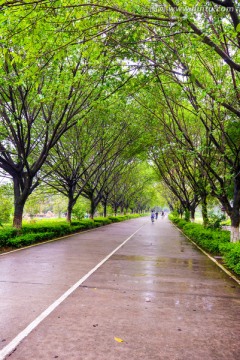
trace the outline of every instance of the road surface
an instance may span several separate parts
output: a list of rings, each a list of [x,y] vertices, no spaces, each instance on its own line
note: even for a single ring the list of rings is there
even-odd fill
[[[31,359],[92,360],[185,360],[240,359],[240,286],[191,243],[165,218],[160,218],[152,224],[149,218],[138,218],[70,236],[61,240],[2,255],[0,261],[0,359],[21,360]]]

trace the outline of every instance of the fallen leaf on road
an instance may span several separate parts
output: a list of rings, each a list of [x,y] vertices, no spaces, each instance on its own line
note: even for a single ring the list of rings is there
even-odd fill
[[[119,342],[120,343],[125,341],[120,338],[116,337],[114,337],[115,341]]]

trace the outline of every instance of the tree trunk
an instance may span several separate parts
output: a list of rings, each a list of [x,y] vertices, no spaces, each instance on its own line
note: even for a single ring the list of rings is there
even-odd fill
[[[13,227],[14,227],[18,229],[21,229],[23,216],[24,206],[29,195],[32,182],[32,180],[31,179],[26,182],[26,184],[24,184],[24,180],[19,177],[15,177],[14,179],[13,177],[14,193],[14,208]]]
[[[90,218],[93,219],[94,218],[94,214],[96,209],[96,205],[94,200],[92,197],[90,200],[91,203],[90,208]]]
[[[231,216],[231,242],[238,242],[240,239],[239,227],[240,219],[240,171],[239,171],[234,180],[234,187],[233,204],[233,208]]]
[[[103,205],[104,215],[103,213],[104,217],[107,217],[107,202],[104,202]]]
[[[195,206],[191,206],[190,209],[190,218],[191,222],[194,222],[195,220]]]
[[[195,221],[195,213],[197,205],[199,202],[199,196],[195,195],[193,200],[190,204],[189,208],[190,214],[190,221],[193,222]]]
[[[231,242],[235,243],[239,241],[240,237],[239,228],[239,223],[238,226],[235,226],[231,225]]]
[[[23,213],[25,201],[24,203],[15,201],[14,213],[13,222],[13,227],[18,228],[16,229],[21,229],[22,225]]]
[[[207,205],[207,201],[206,196],[203,196],[202,199],[201,203],[202,207],[202,212],[203,224],[205,228],[208,224],[208,216]]]
[[[228,202],[222,201],[221,202],[222,206],[224,207],[227,213],[231,220],[231,242],[238,242],[240,239],[239,227],[240,221],[239,206],[236,206],[236,204],[233,200],[233,206],[231,207]]]
[[[169,205],[170,212],[174,211],[174,209],[173,205],[169,202],[168,203],[168,207]]]
[[[67,214],[67,219],[66,217],[67,223],[68,221],[70,225],[71,224],[72,216],[72,212],[74,204],[74,203],[73,199],[69,198],[68,197],[68,201]]]

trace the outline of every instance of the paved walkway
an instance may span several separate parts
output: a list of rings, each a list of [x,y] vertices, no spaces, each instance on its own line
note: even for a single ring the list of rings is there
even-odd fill
[[[235,282],[189,242],[183,236],[168,220],[159,218],[153,225],[149,219],[142,218],[104,227],[88,232],[72,236],[67,239],[42,245],[0,256],[0,356],[4,360],[7,350],[11,351],[10,360],[48,360],[52,359],[101,360],[203,360],[222,359],[231,360],[240,358],[240,290],[239,285]]]

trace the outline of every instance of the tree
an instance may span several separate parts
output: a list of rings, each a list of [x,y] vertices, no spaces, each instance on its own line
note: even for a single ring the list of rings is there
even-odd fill
[[[71,29],[61,39],[57,34],[61,25],[57,22],[51,25],[47,20],[53,16],[52,9],[45,12],[45,8],[41,9],[41,15],[38,19],[36,8],[29,14],[29,5],[13,14],[6,10],[1,16],[9,15],[12,21],[4,25],[2,48],[3,56],[1,60],[0,108],[1,123],[0,128],[0,168],[13,179],[14,189],[14,212],[13,225],[17,228],[21,228],[23,209],[28,197],[39,184],[39,175],[42,167],[48,157],[49,153],[58,142],[62,135],[83,118],[90,109],[93,103],[99,98],[103,88],[103,79],[107,78],[108,71],[112,73],[112,66],[111,61],[107,60],[100,44],[96,46],[92,43],[84,44],[72,43]],[[83,30],[79,26],[77,30],[80,34]],[[18,14],[23,21],[21,22],[17,19]],[[69,39],[72,47],[66,45]],[[25,36],[22,36],[22,25]],[[61,10],[57,15],[61,18]],[[13,35],[13,28],[16,24],[15,31]],[[33,24],[35,18],[35,28]],[[11,40],[7,39],[11,35]]]
[[[211,139],[211,144],[219,153],[219,160],[210,166],[204,157],[200,158],[210,183],[212,192],[219,200],[231,218],[232,228],[232,241],[239,240],[240,179],[239,146],[238,140],[239,136],[240,100],[238,86],[240,67],[239,63],[240,31],[238,9],[236,1],[223,1],[213,0],[209,2],[214,11],[205,6],[197,7],[198,1],[177,1],[167,0],[160,6],[152,6],[152,2],[144,2],[144,6],[138,7],[135,2],[126,4],[123,0],[115,6],[110,2],[104,7],[103,3],[98,3],[94,5],[115,13],[114,23],[116,24],[117,30],[108,33],[108,46],[122,51],[122,56],[128,57],[131,61],[140,62],[148,71],[152,69],[156,72],[158,81],[163,76],[169,75],[171,86],[173,81],[180,86],[189,102],[194,109],[197,119],[202,122]],[[219,175],[215,165],[224,158],[223,175]],[[213,108],[214,115],[210,119],[209,110],[204,105],[204,101]],[[194,146],[187,141],[189,150],[194,152]],[[123,20],[124,18],[127,25],[123,28]],[[183,98],[178,98],[180,105]],[[196,10],[198,16],[194,19]],[[164,92],[169,96],[169,90]]]

